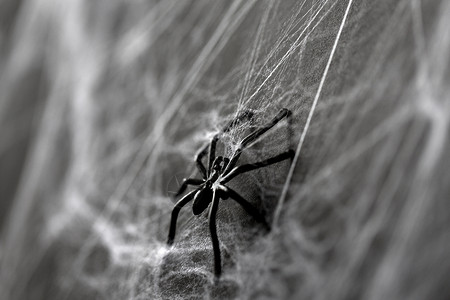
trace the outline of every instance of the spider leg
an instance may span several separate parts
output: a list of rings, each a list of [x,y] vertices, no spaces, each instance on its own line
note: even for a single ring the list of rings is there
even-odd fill
[[[269,231],[270,231],[270,227],[268,223],[266,221],[264,217],[254,206],[235,191],[227,186],[225,185],[220,185],[219,187],[223,194],[225,199],[229,197],[241,205],[244,210],[250,215],[258,222],[259,222]]]
[[[209,211],[209,224],[210,234],[212,242],[214,255],[214,264],[215,268],[214,270],[216,278],[219,278],[221,274],[221,258],[220,247],[218,238],[217,234],[216,221],[216,214],[218,209],[220,198],[219,198],[217,193],[214,191],[213,197],[212,204]]]
[[[209,146],[208,165],[208,176],[210,176],[213,165],[215,158],[216,145],[219,138],[219,134],[215,134],[211,141],[211,142]]]
[[[204,179],[207,179],[207,171],[201,160],[202,160],[203,156],[207,153],[208,146],[207,144],[196,156],[196,160],[195,158],[196,164],[196,165],[201,174]]]
[[[241,142],[238,148],[234,154],[225,172],[226,173],[233,168],[236,164],[243,150],[265,133],[276,125],[280,121],[285,118],[289,119],[288,120],[288,125],[292,124],[291,123],[291,118],[292,114],[290,110],[283,108],[278,113],[272,120],[263,127],[251,133],[244,138]]]
[[[192,191],[187,194],[176,203],[172,211],[171,217],[170,226],[167,243],[168,245],[172,245],[173,243],[176,231],[176,225],[179,213],[182,208],[183,207],[190,201],[194,198],[195,194],[198,190],[198,189]]]
[[[283,107],[273,119],[262,128],[259,129],[245,137],[241,144],[243,148],[247,147],[249,144],[253,142],[262,135],[273,127],[280,121],[284,118],[287,118],[289,123],[291,122],[290,120],[292,115],[291,111]]]
[[[253,112],[246,110],[240,114],[234,119],[227,124],[221,131],[213,136],[210,143],[204,146],[196,156],[196,161],[197,167],[205,179],[210,175],[213,163],[215,156],[216,145],[221,135],[228,132],[233,128],[243,122],[243,121],[251,119],[253,116]],[[202,159],[208,152],[208,169],[202,164]]]
[[[203,179],[189,178],[184,178],[182,184],[177,192],[174,197],[176,198],[183,193],[186,189],[188,185],[192,185],[196,186],[200,185],[204,183],[204,181]]]
[[[223,184],[228,182],[235,177],[243,173],[254,170],[274,164],[282,161],[287,159],[291,159],[295,156],[295,151],[291,149],[287,151],[270,158],[263,161],[258,162],[249,164],[247,164],[236,167],[229,172],[221,181]]]

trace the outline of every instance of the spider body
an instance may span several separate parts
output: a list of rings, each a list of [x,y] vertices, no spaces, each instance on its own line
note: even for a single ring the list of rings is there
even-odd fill
[[[216,215],[220,199],[224,200],[230,198],[240,204],[245,211],[249,214],[257,221],[261,223],[268,229],[270,228],[265,219],[253,205],[228,186],[226,184],[235,177],[241,174],[277,163],[287,159],[292,159],[295,153],[290,149],[280,154],[265,160],[254,163],[241,165],[236,167],[239,158],[243,150],[249,146],[270,129],[274,127],[278,122],[285,118],[288,120],[289,126],[291,121],[291,112],[284,108],[268,123],[264,126],[246,136],[240,143],[231,157],[215,156],[216,144],[222,134],[227,132],[244,121],[252,118],[253,114],[247,111],[243,113],[231,122],[220,132],[213,137],[210,143],[203,148],[197,155],[196,160],[197,167],[203,179],[191,178],[184,179],[182,184],[175,197],[179,196],[186,190],[188,185],[197,186],[194,190],[189,192],[180,199],[175,205],[172,211],[169,233],[167,242],[169,245],[173,244],[176,230],[176,225],[179,212],[187,203],[193,200],[192,210],[194,215],[199,215],[205,211],[209,205],[209,226],[214,254],[215,275],[218,279],[221,274],[221,258],[219,242],[217,235],[216,224]],[[208,152],[208,169],[203,165],[202,159]]]
[[[218,156],[215,160],[213,166],[212,171],[208,179],[201,185],[201,189],[196,192],[193,199],[193,205],[192,207],[194,215],[198,215],[202,213],[208,206],[212,202],[213,196],[216,191],[217,187],[220,183],[222,173],[225,169],[229,161],[229,159]]]

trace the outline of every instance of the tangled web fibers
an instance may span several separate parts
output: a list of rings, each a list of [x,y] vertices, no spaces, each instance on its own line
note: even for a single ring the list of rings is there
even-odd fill
[[[0,106],[0,299],[439,299],[449,299],[450,196],[450,101],[449,97],[450,57],[450,2],[443,0],[342,0],[236,0],[232,1],[4,0],[0,12]],[[217,222],[223,260],[223,276],[216,284],[207,213],[194,218],[189,204],[181,211],[174,247],[165,245],[174,193],[183,177],[199,175],[192,160],[197,150],[240,112],[252,110],[256,116],[223,136],[217,152],[229,156],[245,134],[263,125],[283,107],[293,111],[293,149],[297,150],[293,165],[285,162],[237,177],[229,184],[265,214],[273,229],[268,233],[233,201],[221,201]],[[257,162],[289,148],[288,125],[282,123],[242,155],[240,163]]]

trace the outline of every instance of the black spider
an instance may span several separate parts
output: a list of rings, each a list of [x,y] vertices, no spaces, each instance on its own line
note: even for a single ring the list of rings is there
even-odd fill
[[[216,215],[220,199],[226,199],[230,198],[234,200],[242,206],[244,210],[269,229],[269,226],[263,217],[256,208],[226,184],[236,176],[249,171],[254,170],[274,164],[293,157],[295,153],[291,149],[266,160],[250,164],[247,164],[235,167],[238,160],[243,150],[255,141],[262,135],[278,123],[282,118],[287,118],[289,125],[291,121],[291,113],[288,109],[284,108],[268,123],[263,127],[251,133],[241,141],[231,158],[220,156],[215,157],[215,151],[217,142],[222,134],[227,132],[246,119],[251,119],[253,115],[251,112],[244,112],[231,122],[220,132],[213,137],[210,143],[205,146],[197,155],[196,160],[196,164],[199,170],[202,175],[203,179],[188,178],[183,180],[183,182],[175,197],[181,195],[186,189],[188,185],[198,186],[196,189],[188,193],[177,202],[172,211],[170,226],[167,244],[172,245],[174,240],[178,215],[182,207],[193,199],[193,215],[199,215],[212,203],[209,212],[209,226],[212,242],[214,254],[215,274],[217,279],[221,274],[221,257],[219,243],[216,230]],[[207,170],[203,164],[202,159],[209,151],[208,168]]]

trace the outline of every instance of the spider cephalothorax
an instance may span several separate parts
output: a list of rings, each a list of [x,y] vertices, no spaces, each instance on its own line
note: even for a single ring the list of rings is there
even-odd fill
[[[226,167],[229,161],[228,157],[224,159],[222,156],[218,156],[215,160],[212,169],[212,171],[208,178],[201,186],[202,188],[195,193],[193,200],[193,205],[192,207],[194,215],[198,215],[202,213],[206,209],[213,199],[213,195],[216,189],[216,188],[212,186],[216,183],[220,184],[219,178],[222,174]]]
[[[214,255],[215,273],[216,277],[220,277],[221,273],[221,259],[219,241],[217,236],[216,223],[216,215],[220,199],[226,199],[231,198],[240,204],[246,212],[252,216],[259,222],[269,228],[264,218],[255,207],[236,192],[225,184],[238,175],[277,163],[287,159],[292,159],[294,155],[294,151],[290,149],[280,154],[265,160],[256,163],[240,165],[236,167],[237,162],[243,150],[254,142],[262,135],[278,123],[282,119],[287,118],[290,126],[291,112],[284,108],[268,123],[264,126],[246,136],[239,144],[231,158],[220,156],[215,157],[216,144],[222,134],[227,132],[240,123],[248,119],[252,119],[253,113],[246,111],[232,121],[220,132],[213,137],[210,143],[203,148],[197,156],[196,161],[197,166],[202,176],[202,179],[190,178],[184,179],[182,184],[175,197],[177,197],[185,191],[188,185],[198,186],[197,188],[183,196],[175,205],[172,211],[168,240],[169,245],[173,244],[176,230],[176,225],[179,212],[187,203],[193,200],[192,210],[194,215],[198,215],[205,211],[211,203],[209,211],[209,226],[213,247]],[[209,156],[207,169],[203,164],[202,159],[208,152]]]

